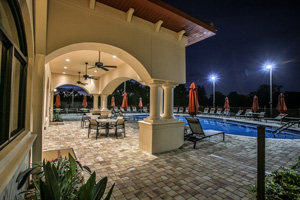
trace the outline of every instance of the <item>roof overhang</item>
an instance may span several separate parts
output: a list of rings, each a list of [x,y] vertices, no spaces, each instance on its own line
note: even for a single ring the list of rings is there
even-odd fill
[[[127,13],[131,8],[135,9],[133,15],[143,19],[151,22],[160,24],[162,20],[161,26],[165,28],[169,29],[182,35],[182,34],[188,37],[188,45],[190,45],[198,42],[212,36],[216,34],[216,30],[211,23],[207,23],[195,18],[180,10],[160,0],[100,0],[96,1]]]

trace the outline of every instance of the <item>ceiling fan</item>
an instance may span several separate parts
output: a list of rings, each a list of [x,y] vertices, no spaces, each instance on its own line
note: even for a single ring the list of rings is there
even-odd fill
[[[106,71],[110,71],[106,68],[117,68],[117,66],[109,66],[105,65],[101,62],[100,61],[100,50],[99,53],[99,58],[98,62],[95,63],[94,67],[88,68],[90,69],[95,68],[99,68]]]
[[[80,81],[80,72],[78,72],[79,74],[79,79],[76,83],[76,84],[87,85],[89,83],[84,83]]]
[[[93,76],[89,75],[87,75],[87,68],[88,62],[85,62],[86,68],[86,72],[83,76],[86,81],[88,78],[90,79],[99,80]]]

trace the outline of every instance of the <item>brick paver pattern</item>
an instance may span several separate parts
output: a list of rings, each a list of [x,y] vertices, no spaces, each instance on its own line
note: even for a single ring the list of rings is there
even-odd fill
[[[48,129],[45,135],[43,145],[43,150],[48,150],[73,148],[77,158],[82,164],[90,167],[92,171],[96,171],[97,181],[106,176],[108,177],[109,182],[108,187],[115,183],[112,199],[140,199],[144,200],[151,199],[173,199],[177,200],[186,199],[192,200],[201,199],[234,199],[239,200],[254,199],[254,196],[248,193],[249,186],[245,186],[244,183],[255,183],[256,179],[256,138],[226,134],[226,141],[222,143],[222,136],[218,136],[207,139],[197,143],[197,148],[193,150],[193,143],[187,142],[179,149],[165,153],[152,155],[140,149],[139,148],[139,131],[137,122],[126,122],[126,137],[115,138],[112,131],[109,137],[105,137],[104,132],[96,141],[94,129],[89,139],[87,136],[88,128],[80,128],[80,122],[75,122],[69,121],[62,125],[51,125]],[[284,140],[266,139],[266,171],[270,172],[278,169],[282,166],[291,167],[297,162],[296,158],[300,155],[300,140]]]

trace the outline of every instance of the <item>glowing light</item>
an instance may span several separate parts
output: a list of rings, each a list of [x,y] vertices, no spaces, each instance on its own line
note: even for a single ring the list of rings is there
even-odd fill
[[[66,74],[66,72],[63,72],[63,74]]]
[[[54,91],[55,92],[58,90],[55,88]]]
[[[273,66],[271,65],[267,65],[266,68],[269,69],[273,68]]]
[[[70,59],[66,59],[67,62],[70,62]]]
[[[99,72],[97,71],[99,70],[94,70],[95,73]]]
[[[117,56],[113,55],[113,58],[117,58]]]
[[[65,66],[64,65],[64,69],[67,69],[69,67]]]

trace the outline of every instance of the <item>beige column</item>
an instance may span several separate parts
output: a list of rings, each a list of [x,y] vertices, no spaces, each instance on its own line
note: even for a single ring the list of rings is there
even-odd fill
[[[164,90],[164,114],[162,118],[167,120],[171,119],[175,119],[174,114],[173,116],[174,99],[174,87],[178,84],[172,83],[165,83],[167,84],[163,84],[162,86]]]
[[[160,115],[162,116],[164,112],[164,91],[162,87],[160,87],[161,100],[160,101]]]
[[[108,95],[106,94],[101,94],[101,111],[107,111],[108,110],[107,105],[107,99]]]
[[[160,93],[161,82],[152,81],[154,82],[146,84],[150,87],[150,116],[144,121],[149,121],[153,122],[155,120],[161,120],[160,113]]]
[[[51,91],[50,106],[50,122],[54,121],[53,120],[53,108],[54,102],[53,104],[54,100],[54,91]]]
[[[32,150],[33,154],[32,155],[32,162],[34,163],[38,162],[42,160],[42,150],[43,136],[44,130],[43,126],[44,122],[44,104],[43,106],[44,100],[44,96],[41,94],[44,94],[44,86],[43,82],[44,82],[45,60],[45,55],[40,54],[36,54],[35,57],[35,65],[33,74],[33,101],[32,105],[33,113],[33,121],[32,119],[33,125],[33,134],[36,134],[37,136],[36,140],[33,145]]]
[[[99,95],[95,94],[93,96],[93,110],[99,110],[98,99]]]

